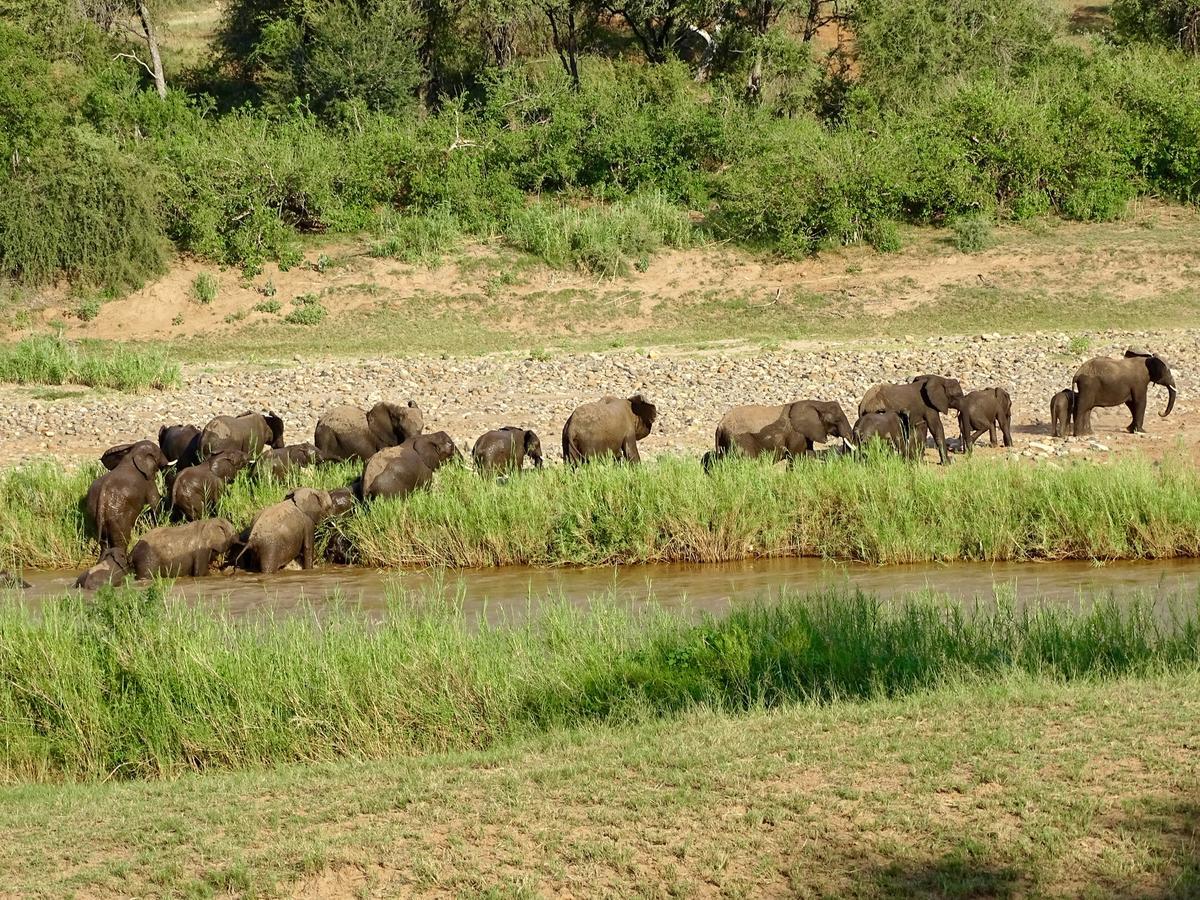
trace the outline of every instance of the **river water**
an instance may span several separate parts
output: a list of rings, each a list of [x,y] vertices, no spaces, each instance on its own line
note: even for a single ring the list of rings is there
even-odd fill
[[[998,593],[1022,601],[1033,599],[1077,606],[1099,597],[1144,595],[1163,602],[1177,598],[1193,599],[1200,595],[1200,559],[1094,564],[1083,562],[925,564],[877,567],[806,559],[770,559],[721,564],[667,564],[612,567],[543,569],[516,567],[475,570],[415,571],[404,572],[335,567],[263,577],[243,573],[177,581],[174,590],[186,603],[227,609],[235,615],[318,611],[339,602],[380,618],[393,597],[439,592],[450,602],[460,603],[469,619],[481,617],[493,622],[523,618],[547,600],[586,605],[596,597],[614,595],[619,602],[723,613],[735,604],[766,598],[785,589],[803,592],[836,587],[858,588],[885,598],[929,591],[969,601],[991,601]],[[33,586],[23,593],[34,602],[70,591],[76,572],[26,570],[24,577]]]

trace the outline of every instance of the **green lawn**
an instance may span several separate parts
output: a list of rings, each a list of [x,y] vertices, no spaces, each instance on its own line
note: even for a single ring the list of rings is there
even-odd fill
[[[186,776],[175,781],[0,788],[0,873],[5,891],[21,896],[274,894],[380,896],[430,892],[462,896],[690,896],[1195,897],[1200,890],[1200,781],[1197,770],[1200,675],[1192,673],[1133,680],[1063,684],[1019,679],[971,689],[951,687],[906,699],[796,707],[735,717],[704,712],[637,727],[557,733],[506,750],[382,762],[297,766],[240,774]]]

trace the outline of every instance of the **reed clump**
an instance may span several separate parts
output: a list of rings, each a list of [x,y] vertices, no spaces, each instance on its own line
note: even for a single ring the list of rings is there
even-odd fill
[[[170,777],[188,771],[479,748],[554,729],[645,721],[700,707],[732,712],[791,703],[901,695],[942,685],[1029,677],[1061,680],[1123,676],[1194,667],[1200,662],[1200,602],[1182,602],[1168,621],[1146,601],[1101,601],[1086,612],[1000,602],[965,613],[961,605],[926,595],[888,603],[858,592],[783,593],[772,602],[750,605],[720,619],[620,607],[612,596],[596,598],[585,610],[553,600],[527,622],[475,627],[445,593],[393,597],[386,620],[373,624],[342,606],[324,615],[242,620],[168,600],[168,587],[106,589],[92,600],[69,596],[33,611],[11,602],[0,604],[0,781]]]
[[[678,561],[708,562],[767,556],[809,556],[880,563],[1084,559],[1108,560],[1183,557],[1200,555],[1200,472],[1185,462],[1123,459],[1106,464],[1081,463],[1060,468],[981,459],[961,460],[948,467],[915,466],[882,453],[861,458],[803,461],[790,468],[731,458],[706,475],[696,460],[671,456],[639,467],[603,464],[527,472],[503,482],[485,479],[464,465],[444,467],[432,488],[400,500],[379,500],[333,523],[361,564],[387,568],[410,566],[591,565]],[[38,567],[76,565],[95,555],[78,506],[97,468],[67,473],[53,463],[22,467],[0,475],[0,565]],[[359,472],[352,464],[298,471],[281,484],[242,473],[222,498],[217,511],[242,528],[255,512],[301,484],[327,488],[348,484]]]

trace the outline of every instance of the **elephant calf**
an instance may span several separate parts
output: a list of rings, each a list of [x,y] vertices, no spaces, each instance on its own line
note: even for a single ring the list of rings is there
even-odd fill
[[[149,440],[126,446],[112,469],[96,479],[89,488],[85,501],[85,508],[102,550],[112,547],[127,549],[135,522],[144,509],[157,507],[160,499],[156,478],[158,471],[169,463],[157,445]]]
[[[867,413],[859,417],[853,428],[856,443],[861,449],[873,440],[881,441],[890,446],[901,456],[911,456],[910,422],[906,413],[889,412]]]
[[[447,432],[441,431],[425,435],[420,435],[407,441],[398,447],[386,448],[373,455],[365,467],[361,489],[362,499],[369,500],[381,497],[403,497],[426,485],[432,480],[434,472],[452,458],[458,455],[458,451]]]
[[[265,413],[245,412],[235,417],[226,415],[214,417],[203,429],[200,440],[200,458],[206,458],[220,452],[230,450],[240,450],[252,456],[267,447],[278,448],[283,446],[284,422],[279,416],[272,412]]]
[[[156,577],[198,577],[208,574],[213,562],[228,551],[236,536],[236,531],[231,523],[221,518],[213,518],[181,525],[159,527],[147,532],[135,545],[130,555],[130,561],[138,579],[148,579]]]
[[[248,454],[240,450],[229,450],[219,452],[196,465],[179,472],[171,487],[171,500],[173,509],[185,520],[193,521],[203,519],[221,497],[227,484],[248,464]]]
[[[73,586],[93,592],[103,586],[119,584],[131,573],[126,550],[122,547],[109,547],[101,555],[97,563],[79,575]]]
[[[424,426],[423,414],[417,403],[411,399],[405,404],[378,402],[369,410],[364,410],[352,405],[342,405],[329,410],[320,417],[314,431],[314,443],[328,460],[367,460],[380,450],[398,445],[422,433]]]
[[[569,464],[577,464],[596,457],[610,456],[632,463],[641,461],[636,443],[649,435],[657,416],[657,408],[639,393],[626,399],[609,396],[580,406],[571,414],[564,426],[562,436],[563,459]]]
[[[1051,428],[1053,436],[1059,438],[1065,438],[1071,430],[1077,401],[1077,395],[1071,388],[1066,388],[1053,395],[1050,402]]]
[[[958,416],[964,453],[971,453],[975,442],[984,431],[989,432],[991,446],[998,447],[997,424],[1002,434],[1004,446],[1012,447],[1011,428],[1011,402],[1009,394],[1005,389],[997,387],[977,390],[966,394],[959,403]]]
[[[493,474],[499,472],[520,471],[527,455],[536,469],[543,466],[542,448],[537,434],[530,430],[510,426],[488,432],[478,438],[473,447],[472,456],[476,466],[481,474]]]
[[[256,477],[268,477],[281,481],[292,469],[310,466],[327,461],[326,457],[313,443],[302,443],[265,451],[255,462],[254,473]]]
[[[267,507],[258,514],[250,528],[238,557],[239,562],[245,561],[247,553],[263,574],[272,574],[298,558],[303,569],[312,569],[314,559],[315,527],[328,519],[348,511],[353,506],[353,495],[346,489],[327,491],[299,487],[280,502]]]
[[[766,456],[774,460],[814,454],[814,443],[824,443],[834,436],[852,444],[855,436],[841,405],[836,402],[807,399],[777,406],[747,405],[733,408],[722,417],[715,432],[715,451],[703,461],[706,468],[716,459],[734,451],[752,458]]]
[[[177,471],[196,465],[200,460],[201,429],[191,424],[181,424],[161,427],[158,434],[158,444],[166,458],[175,463]]]

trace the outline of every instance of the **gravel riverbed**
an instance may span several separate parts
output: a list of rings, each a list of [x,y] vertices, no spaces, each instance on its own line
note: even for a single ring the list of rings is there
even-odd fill
[[[185,367],[180,389],[131,395],[87,390],[0,386],[0,464],[52,457],[67,463],[89,458],[114,443],[155,436],[160,423],[192,422],[201,425],[217,414],[270,408],[285,418],[288,443],[310,440],[320,412],[342,402],[366,406],[381,399],[416,399],[425,411],[427,430],[447,429],[465,451],[484,430],[508,424],[534,428],[542,437],[549,461],[558,461],[561,425],[579,403],[608,394],[625,395],[641,390],[659,406],[659,419],[651,436],[640,444],[644,455],[700,452],[711,447],[715,423],[726,409],[742,403],[780,403],[807,397],[839,400],[853,422],[858,398],[875,383],[904,381],[923,372],[955,375],[966,389],[1003,385],[1013,397],[1015,454],[1035,458],[1075,455],[1092,456],[1134,448],[1156,455],[1180,444],[1194,457],[1200,424],[1194,421],[1193,374],[1200,365],[1200,327],[1151,332],[1108,331],[1086,336],[1090,344],[1082,350],[1079,336],[1056,333],[917,339],[898,336],[877,341],[790,344],[777,350],[726,348],[692,351],[670,349],[558,355],[543,360],[511,355],[445,359],[419,355],[369,359],[296,360],[283,366],[218,365]],[[1049,437],[1048,397],[1069,383],[1080,362],[1095,355],[1120,355],[1130,345],[1162,353],[1174,370],[1180,393],[1174,414],[1166,421],[1158,417],[1166,401],[1166,390],[1152,386],[1144,437],[1125,434],[1128,414],[1124,408],[1097,411],[1093,438],[1062,442]],[[946,417],[947,435],[958,437],[957,423]]]

